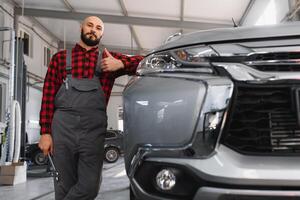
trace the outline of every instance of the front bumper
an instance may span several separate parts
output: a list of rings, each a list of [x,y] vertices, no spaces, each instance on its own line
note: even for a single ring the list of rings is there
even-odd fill
[[[196,196],[195,194],[194,200],[203,200],[201,199],[210,200],[237,200],[235,199],[244,200],[293,200],[300,199],[300,191],[292,190],[293,191],[288,191],[266,190],[256,190],[234,189],[227,189],[208,187],[203,187],[198,190]]]
[[[294,190],[287,191],[269,190],[263,190],[229,189],[223,188],[207,187],[203,187],[198,190],[193,199],[194,200],[300,200],[300,191]],[[133,180],[131,183],[131,187],[135,194],[138,199],[149,200],[171,200],[168,198],[161,197],[153,195],[146,192],[139,186],[137,182]]]
[[[203,199],[232,200],[255,199],[280,199],[284,200],[295,199],[300,199],[300,158],[295,156],[285,156],[263,155],[255,156],[243,155],[223,145],[219,145],[221,140],[216,142],[217,146],[211,154],[207,154],[202,151],[194,156],[187,155],[181,156],[180,152],[186,150],[190,147],[200,147],[199,143],[192,139],[196,135],[200,135],[203,131],[205,114],[213,111],[226,110],[231,99],[234,81],[226,77],[201,76],[181,74],[165,74],[149,77],[139,77],[126,89],[124,97],[125,107],[125,125],[127,154],[125,158],[126,169],[130,178],[132,189],[139,200],[172,200],[176,199],[193,200]],[[155,187],[149,190],[144,183],[148,182],[148,186],[154,183],[155,173],[143,173],[141,180],[137,177],[140,170],[144,169],[146,163],[151,164],[155,163],[161,167],[173,167],[183,169],[197,181],[196,189],[186,199],[181,196],[166,194],[160,191],[155,191]],[[290,79],[298,85],[297,74],[291,73],[267,73],[258,71],[241,64],[214,64],[228,71],[232,79],[249,84],[263,84]],[[183,186],[188,188],[194,186],[192,182],[187,181]],[[219,90],[214,88],[224,86]],[[151,166],[146,168],[151,171]],[[227,91],[222,94],[220,91]]]
[[[246,156],[238,153],[222,145],[217,148],[216,154],[208,158],[202,159],[155,158],[150,156],[143,161],[137,169],[137,171],[131,179],[132,190],[133,190],[138,199],[149,200],[156,200],[184,199],[175,195],[165,194],[160,191],[155,191],[148,188],[149,184],[145,186],[144,181],[150,182],[156,177],[150,171],[147,180],[137,177],[145,174],[138,172],[145,167],[144,163],[153,163],[153,168],[158,167],[154,163],[158,163],[160,169],[164,167],[173,167],[183,171],[191,177],[195,178],[197,187],[193,193],[186,199],[198,200],[203,199],[208,200],[255,199],[300,199],[300,159],[296,157],[274,157]],[[190,187],[195,184],[190,182],[186,185],[182,185],[182,187]]]

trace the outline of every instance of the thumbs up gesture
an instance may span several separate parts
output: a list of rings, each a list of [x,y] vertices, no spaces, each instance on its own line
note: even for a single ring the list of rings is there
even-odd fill
[[[104,51],[107,56],[107,57],[102,59],[101,64],[101,68],[103,72],[111,72],[116,71],[120,69],[124,68],[124,65],[122,61],[117,59],[112,56],[106,48],[105,47]]]

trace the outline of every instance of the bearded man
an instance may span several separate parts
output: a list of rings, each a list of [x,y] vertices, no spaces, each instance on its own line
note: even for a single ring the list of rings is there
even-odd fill
[[[81,34],[80,41],[70,50],[59,51],[52,58],[44,81],[42,102],[40,114],[41,137],[39,142],[39,146],[45,155],[52,154],[54,159],[54,164],[59,175],[54,180],[55,200],[92,200],[97,196],[100,186],[104,152],[104,136],[106,132],[107,124],[106,108],[115,79],[120,76],[126,74],[134,74],[139,62],[144,58],[141,56],[133,56],[129,57],[118,53],[105,51],[99,51],[98,46],[103,34],[104,29],[104,25],[101,19],[95,16],[90,16],[85,19],[80,26],[81,30]]]

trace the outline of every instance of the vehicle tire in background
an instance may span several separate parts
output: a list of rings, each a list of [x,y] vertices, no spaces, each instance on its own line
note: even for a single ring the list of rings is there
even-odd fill
[[[37,150],[33,155],[32,161],[37,165],[39,166],[46,165],[48,162],[48,157],[46,156],[44,156],[43,152],[39,150]]]
[[[120,155],[119,150],[117,148],[113,147],[108,147],[105,149],[105,153],[104,155],[105,161],[107,161],[109,163],[113,163],[117,161]]]

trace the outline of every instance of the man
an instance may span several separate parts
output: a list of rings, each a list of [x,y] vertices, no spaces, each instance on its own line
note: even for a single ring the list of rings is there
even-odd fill
[[[40,116],[41,136],[39,146],[46,156],[48,153],[53,154],[55,167],[58,173],[58,180],[55,180],[55,200],[88,200],[93,199],[97,196],[99,188],[103,161],[104,147],[104,136],[107,126],[106,106],[114,83],[115,78],[124,74],[134,74],[138,64],[143,57],[139,56],[128,57],[119,53],[110,53],[105,49],[102,56],[98,56],[98,45],[103,34],[104,28],[103,22],[97,17],[92,16],[85,19],[81,25],[81,39],[71,51],[61,51],[55,54],[52,58],[45,78]]]

